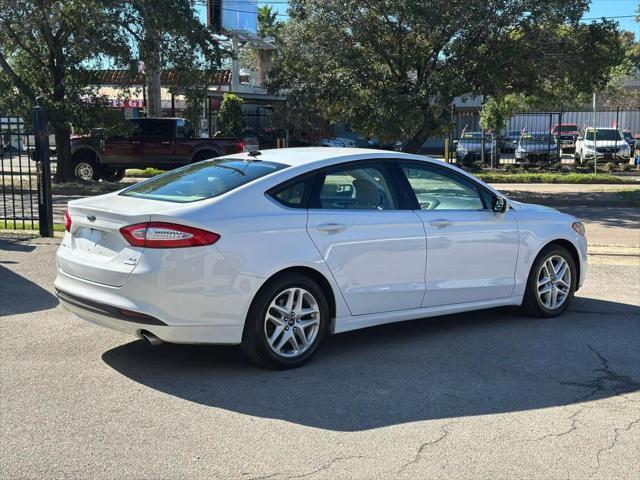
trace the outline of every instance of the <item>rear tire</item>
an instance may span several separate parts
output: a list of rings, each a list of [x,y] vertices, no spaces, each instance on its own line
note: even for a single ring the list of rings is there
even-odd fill
[[[100,172],[98,163],[95,158],[96,157],[87,153],[77,157],[75,160],[74,169],[74,177],[83,182],[99,181],[100,177]]]
[[[194,163],[205,160],[215,158],[219,156],[220,155],[213,151],[202,151],[195,154],[192,160],[192,163]]]
[[[124,177],[127,170],[123,169],[104,169],[101,175],[102,180],[106,182],[119,183]]]
[[[530,271],[522,306],[524,312],[535,317],[547,318],[559,315],[567,309],[573,298],[577,283],[577,269],[572,254],[565,248],[558,245],[551,245],[542,250],[534,262]]]
[[[298,273],[287,273],[274,278],[261,288],[254,299],[247,315],[241,346],[245,354],[254,362],[262,366],[275,369],[285,369],[296,368],[307,362],[315,353],[326,333],[329,321],[329,310],[325,294],[315,281],[305,275]]]

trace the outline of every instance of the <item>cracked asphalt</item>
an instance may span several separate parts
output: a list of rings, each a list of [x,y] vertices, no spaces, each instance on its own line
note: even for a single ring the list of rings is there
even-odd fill
[[[53,295],[54,255],[59,239],[0,239],[0,478],[127,478],[324,479],[414,479],[418,478],[529,479],[640,479],[640,256],[632,229],[638,226],[612,222],[597,227],[611,229],[602,239],[626,238],[626,248],[594,248],[587,280],[566,315],[544,321],[523,316],[515,309],[502,309],[402,323],[332,336],[311,364],[290,372],[264,371],[248,363],[237,348],[164,345],[152,348],[133,338],[86,323],[61,308]]]

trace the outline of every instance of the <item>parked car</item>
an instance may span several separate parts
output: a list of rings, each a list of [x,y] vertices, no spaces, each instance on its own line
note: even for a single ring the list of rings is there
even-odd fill
[[[622,161],[620,162],[628,163],[631,157],[631,150],[629,145],[625,140],[620,130],[613,128],[592,128],[590,127],[583,130],[580,134],[576,142],[575,160],[581,163],[587,160]]]
[[[517,163],[533,163],[540,162],[544,163],[559,160],[558,153],[558,145],[555,137],[549,133],[543,132],[525,132],[520,137],[515,152],[515,159]]]
[[[71,151],[75,176],[82,181],[103,180],[113,182],[121,181],[127,168],[145,168],[149,167],[168,169],[206,159],[244,151],[244,145],[239,139],[225,137],[207,138],[194,138],[190,123],[182,118],[140,118],[131,120],[131,130],[126,136],[106,138],[99,136],[77,136],[71,138]]]
[[[327,147],[340,148],[344,148],[345,144],[340,140],[333,138],[322,138],[317,142],[317,146]]]
[[[358,143],[353,139],[348,137],[336,137],[335,140],[343,143],[344,146],[350,148],[356,148],[358,147]]]
[[[573,123],[563,123],[561,124],[557,124],[552,127],[551,133],[556,139],[560,144],[560,148],[563,150],[575,150],[575,143],[580,132],[577,124]]]
[[[482,157],[483,132],[464,132],[456,145],[456,159],[458,163],[465,164],[470,164],[480,162]],[[493,141],[491,136],[484,134],[484,145],[485,161],[487,161],[491,158],[491,154],[493,147]]]
[[[459,168],[420,156],[379,150],[308,148],[267,150],[258,155],[239,154],[206,161],[173,170],[115,193],[69,201],[65,234],[57,253],[55,289],[63,306],[90,321],[152,342],[240,344],[249,357],[261,364],[278,368],[297,367],[311,358],[326,335],[387,323],[500,306],[522,306],[527,313],[545,318],[561,314],[585,279],[587,255],[584,227],[576,218],[549,208],[515,202]]]
[[[522,133],[520,130],[509,130],[501,137],[500,142],[500,152],[507,153],[515,153],[516,148],[520,137]]]
[[[633,154],[633,153],[637,147],[638,143],[638,140],[633,135],[630,131],[623,131],[623,136],[625,140],[629,145],[631,154]]]

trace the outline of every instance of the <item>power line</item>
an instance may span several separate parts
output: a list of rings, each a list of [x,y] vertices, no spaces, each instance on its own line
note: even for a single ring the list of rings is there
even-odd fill
[[[581,20],[591,20],[610,19],[629,18],[634,18],[637,16],[635,15],[622,15],[620,16],[606,16],[596,17],[582,18]]]

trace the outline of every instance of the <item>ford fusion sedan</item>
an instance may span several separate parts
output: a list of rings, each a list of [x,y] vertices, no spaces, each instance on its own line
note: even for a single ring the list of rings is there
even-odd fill
[[[117,192],[69,202],[65,236],[58,251],[55,287],[62,304],[85,320],[158,343],[240,344],[250,358],[263,365],[278,368],[297,367],[311,358],[327,335],[388,323],[508,305],[521,307],[533,316],[548,317],[563,313],[586,278],[586,244],[583,225],[575,218],[552,209],[513,201],[464,171],[444,163],[409,154],[360,149],[294,148],[234,155],[204,161],[177,169]]]

